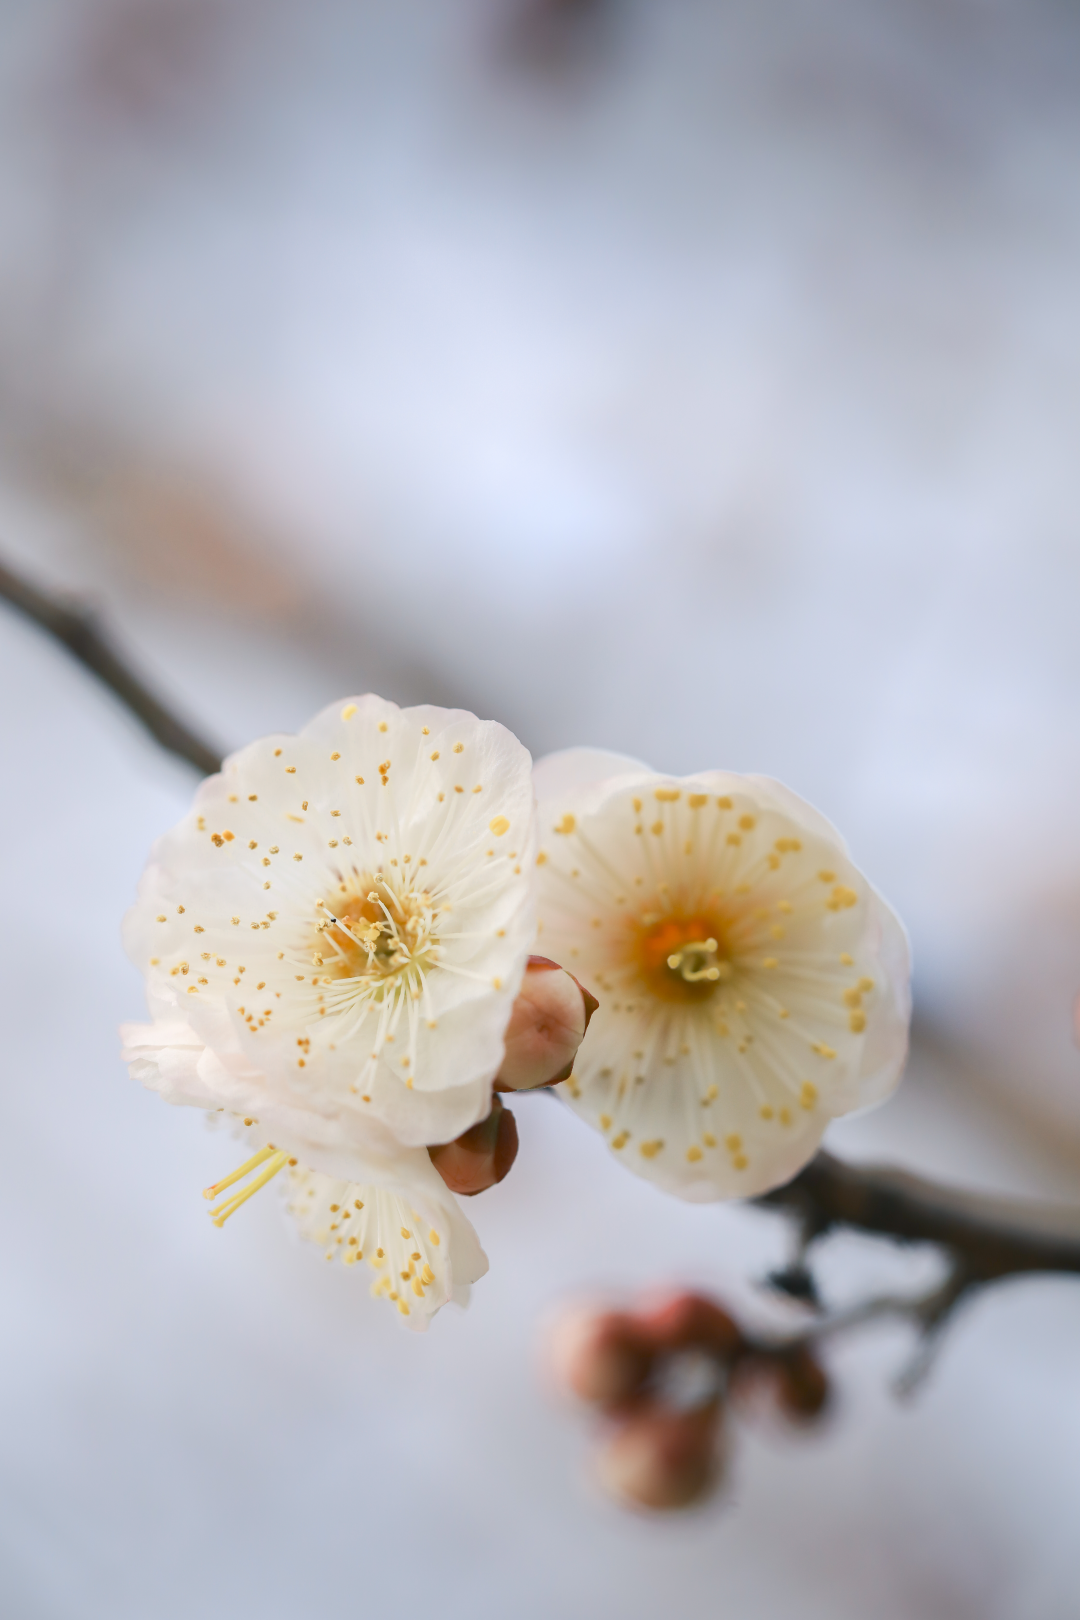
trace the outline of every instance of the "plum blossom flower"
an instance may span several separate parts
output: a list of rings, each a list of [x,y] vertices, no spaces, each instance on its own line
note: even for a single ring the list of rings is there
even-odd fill
[[[325,709],[297,736],[271,736],[242,749],[200,787],[190,813],[157,843],[124,926],[127,950],[145,976],[154,1029],[126,1031],[129,1046],[143,1051],[132,1071],[169,1100],[257,1119],[268,1140],[312,1170],[359,1182],[370,1157],[451,1140],[489,1114],[507,1026],[535,933],[533,894],[534,815],[529,756],[510,732],[463,711],[424,707],[403,710],[370,694]]]
[[[339,1155],[323,1151],[321,1161],[337,1168],[336,1174],[301,1163],[293,1152],[268,1138],[265,1121],[250,1115],[236,1121],[255,1150],[238,1168],[205,1190],[213,1223],[221,1228],[250,1198],[283,1172],[289,1208],[303,1237],[322,1246],[327,1260],[339,1259],[348,1266],[364,1260],[375,1272],[371,1294],[390,1300],[412,1328],[424,1331],[431,1316],[449,1300],[467,1305],[470,1284],[485,1274],[489,1265],[474,1231],[425,1148],[403,1147],[381,1128],[370,1131],[362,1152],[354,1147]],[[198,1086],[198,1067],[207,1052],[190,1030],[159,1023],[125,1026],[123,1056],[136,1080],[183,1101],[185,1086]]]
[[[487,1260],[452,1194],[472,1195],[497,1183],[509,1171],[518,1147],[515,1120],[496,1094],[490,1115],[447,1144],[425,1148],[403,1147],[378,1123],[369,1129],[362,1150],[353,1147],[347,1155],[322,1154],[334,1173],[301,1165],[295,1154],[266,1138],[265,1124],[252,1115],[236,1120],[259,1146],[241,1166],[204,1191],[214,1223],[221,1228],[254,1194],[286,1169],[291,1211],[303,1236],[322,1245],[327,1259],[339,1258],[348,1266],[365,1260],[376,1273],[371,1292],[392,1302],[411,1327],[422,1329],[447,1299],[466,1305],[471,1284],[487,1271]],[[503,1092],[523,1090],[561,1078],[580,1043],[595,1001],[555,964],[531,957],[522,989],[513,1007],[496,1087]],[[208,1052],[190,1026],[161,1020],[153,1024],[124,1026],[125,1056],[133,1077],[179,1101],[206,1102],[199,1074]]]
[[[908,946],[900,921],[853,863],[837,831],[813,808],[773,779],[712,771],[681,779],[660,775],[623,756],[579,749],[547,757],[534,770],[540,814],[540,949],[597,989],[602,1001],[562,1092],[629,1168],[681,1197],[703,1200],[753,1195],[789,1180],[812,1155],[830,1118],[883,1099],[898,1082],[906,1054],[910,1007]]]

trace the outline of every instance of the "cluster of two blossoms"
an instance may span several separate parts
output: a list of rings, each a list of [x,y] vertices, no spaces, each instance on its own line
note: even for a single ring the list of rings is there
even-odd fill
[[[125,1055],[134,1076],[169,1100],[231,1117],[254,1151],[238,1170],[208,1190],[219,1225],[257,1189],[281,1174],[300,1232],[346,1263],[373,1267],[372,1288],[418,1328],[486,1271],[486,1258],[454,1195],[492,1184],[510,1166],[516,1137],[495,1093],[552,1083],[628,1167],[685,1199],[747,1197],[790,1178],[813,1153],[829,1118],[883,1098],[900,1077],[909,1023],[908,952],[901,924],[853,865],[834,828],[778,782],[711,771],[677,781],[615,754],[576,749],[533,763],[511,732],[461,710],[398,707],[369,695],[331,706],[297,736],[268,737],[234,754],[199,790],[190,813],[156,845],[125,927],[127,950],[146,977],[152,1023],[124,1027]]]

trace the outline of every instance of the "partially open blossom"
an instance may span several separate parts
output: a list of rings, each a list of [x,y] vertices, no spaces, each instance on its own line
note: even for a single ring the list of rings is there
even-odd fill
[[[838,833],[817,811],[775,780],[713,771],[678,779],[655,774],[631,759],[572,749],[539,762],[534,774],[540,807],[540,949],[595,988],[602,1000],[562,1093],[628,1167],[684,1198],[711,1199],[758,1194],[791,1178],[813,1154],[830,1118],[880,1100],[897,1084],[905,1059],[910,1008],[908,947],[900,921],[853,863]]]
[[[389,1158],[372,1160],[362,1181],[350,1181],[307,1168],[273,1143],[263,1143],[241,1166],[205,1190],[210,1216],[219,1228],[254,1194],[284,1170],[289,1209],[303,1237],[322,1246],[327,1261],[337,1258],[350,1267],[364,1261],[375,1273],[370,1292],[391,1302],[414,1329],[424,1330],[431,1316],[450,1299],[466,1304],[470,1284],[485,1273],[489,1265],[473,1230],[422,1149],[400,1149]],[[254,1139],[262,1134],[252,1121]]]
[[[214,1224],[221,1226],[255,1193],[285,1170],[291,1209],[301,1233],[349,1266],[365,1260],[377,1273],[371,1292],[394,1303],[411,1327],[422,1328],[448,1298],[465,1304],[469,1285],[487,1271],[487,1260],[452,1194],[472,1195],[496,1184],[508,1173],[518,1148],[514,1117],[495,1094],[488,1115],[450,1142],[425,1148],[404,1146],[376,1119],[346,1153],[323,1149],[321,1170],[310,1167],[279,1140],[269,1141],[266,1118],[248,1114],[241,1121],[255,1151],[234,1171],[206,1191]],[[560,1078],[583,1035],[594,1000],[557,966],[533,958],[513,1013],[514,1039],[508,1039],[496,1086],[509,1092]],[[189,1025],[159,1019],[155,1024],[126,1026],[124,1055],[134,1077],[175,1100],[201,1102],[200,1075],[211,1054]]]
[[[241,750],[200,787],[191,812],[157,844],[124,928],[128,952],[147,978],[153,1028],[125,1031],[136,1075],[171,1101],[257,1118],[265,1135],[308,1167],[359,1180],[370,1152],[449,1141],[489,1114],[506,1031],[535,931],[532,885],[534,818],[528,754],[506,729],[462,711],[426,707],[407,710],[369,695],[324,710],[297,736],[272,736]]]

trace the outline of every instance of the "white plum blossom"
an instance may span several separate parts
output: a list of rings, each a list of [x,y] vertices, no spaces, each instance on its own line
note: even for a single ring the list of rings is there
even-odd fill
[[[767,778],[711,771],[680,779],[656,774],[634,759],[577,748],[546,758],[534,770],[540,817],[539,949],[582,979],[601,1000],[562,1093],[631,1169],[684,1198],[701,1200],[758,1194],[791,1178],[814,1153],[829,1119],[883,1099],[898,1082],[905,1060],[910,1012],[910,955],[901,922],[853,863],[841,838],[826,819],[782,784]]]
[[[370,1132],[362,1155],[353,1147],[343,1156],[325,1152],[322,1160],[340,1173],[312,1169],[276,1141],[268,1141],[265,1122],[250,1115],[237,1122],[255,1150],[236,1170],[205,1190],[211,1218],[219,1228],[253,1195],[284,1170],[289,1209],[302,1236],[322,1246],[327,1259],[339,1258],[348,1266],[365,1261],[375,1273],[371,1293],[390,1300],[413,1329],[425,1330],[431,1316],[448,1300],[467,1304],[470,1284],[484,1275],[489,1266],[474,1231],[423,1148],[402,1147],[380,1126]],[[193,1033],[161,1024],[124,1026],[124,1056],[134,1078],[181,1101],[187,1088],[198,1089],[198,1064],[206,1052]]]
[[[451,1140],[487,1115],[504,1048],[504,1034],[534,939],[534,811],[529,755],[508,730],[463,711],[426,707],[402,709],[371,695],[334,704],[295,736],[271,736],[243,748],[201,785],[190,813],[156,844],[125,926],[127,952],[146,977],[153,1029],[126,1031],[127,1046],[143,1051],[132,1072],[169,1100],[257,1120],[266,1138],[313,1170],[361,1182],[370,1156]]]

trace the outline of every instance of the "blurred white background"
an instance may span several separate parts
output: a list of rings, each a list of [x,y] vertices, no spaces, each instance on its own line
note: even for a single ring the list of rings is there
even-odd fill
[[[0,7],[0,550],[43,582],[93,595],[159,688],[222,745],[300,724],[326,700],[371,687],[399,701],[459,702],[511,725],[535,753],[581,741],[628,751],[674,771],[719,765],[779,775],[834,817],[914,935],[921,1034],[908,1083],[886,1110],[836,1129],[833,1147],[977,1184],[1080,1202],[1080,1061],[1070,1023],[1080,972],[1080,12],[1059,0],[306,0],[6,0]],[[348,1275],[292,1241],[270,1196],[217,1233],[198,1193],[235,1156],[232,1143],[127,1081],[115,1025],[142,1012],[141,984],[119,949],[119,924],[152,839],[181,813],[193,786],[64,655],[5,610],[0,618],[5,1028],[0,1596],[12,1620],[187,1620],[196,1614],[394,1616],[415,1605],[456,1618],[718,1615],[735,1620],[1072,1620],[1080,1435],[1080,1288],[1059,1280],[1009,1285],[960,1316],[927,1389],[904,1407],[887,1390],[911,1346],[903,1330],[870,1331],[838,1351],[839,1413],[822,1438],[740,1437],[726,1501],[673,1523],[638,1523],[599,1500],[586,1481],[587,1429],[543,1389],[538,1330],[560,1298],[678,1280],[715,1288],[759,1311],[749,1285],[786,1252],[781,1224],[752,1210],[684,1208],[620,1172],[595,1139],[543,1098],[517,1105],[523,1152],[510,1180],[470,1208],[493,1262],[471,1305],[414,1339]],[[823,1268],[838,1300],[926,1265],[850,1238]]]

